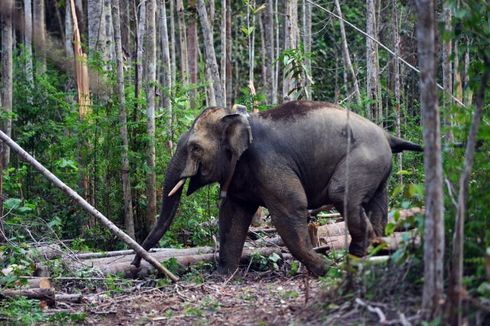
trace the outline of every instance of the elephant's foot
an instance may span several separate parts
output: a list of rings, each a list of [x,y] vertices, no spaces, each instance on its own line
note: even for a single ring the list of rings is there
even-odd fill
[[[349,252],[350,254],[358,257],[362,257],[366,256],[367,253],[368,243],[367,241],[356,242],[352,241],[349,246]]]
[[[225,276],[226,275],[230,275],[234,274],[237,270],[238,269],[238,265],[234,264],[231,264],[219,263],[217,270],[217,272],[221,275]]]
[[[329,267],[326,260],[322,259],[320,259],[320,261],[313,264],[311,264],[308,266],[306,266],[309,271],[315,276],[321,276],[325,275]]]

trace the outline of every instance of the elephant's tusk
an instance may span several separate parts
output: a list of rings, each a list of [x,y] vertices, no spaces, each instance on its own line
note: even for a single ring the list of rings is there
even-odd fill
[[[182,187],[185,182],[186,179],[181,179],[174,187],[170,192],[169,191],[168,197],[170,197],[174,194]]]

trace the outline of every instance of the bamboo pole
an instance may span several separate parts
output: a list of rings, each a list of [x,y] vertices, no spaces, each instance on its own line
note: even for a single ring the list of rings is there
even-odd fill
[[[0,129],[0,139],[22,158],[35,168],[42,174],[52,183],[59,188],[78,203],[84,210],[96,218],[116,235],[120,239],[123,241],[139,255],[145,260],[155,267],[159,271],[168,276],[172,281],[177,282],[179,279],[162,265],[134,240],[121,230],[101,213],[84,199],[80,195],[65,184],[58,178],[41,164],[34,158],[3,132]]]

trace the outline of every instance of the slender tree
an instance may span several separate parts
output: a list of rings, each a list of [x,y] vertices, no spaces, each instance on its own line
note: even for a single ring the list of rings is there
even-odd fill
[[[197,84],[198,82],[199,69],[198,64],[198,42],[197,23],[197,19],[196,0],[188,0],[187,25],[187,46],[188,58],[189,80],[191,84]],[[197,91],[194,87],[191,91],[191,107],[196,107]]]
[[[394,93],[395,99],[396,121],[396,133],[397,137],[401,137],[401,112],[400,108],[401,104],[401,97],[400,74],[400,61],[399,63],[400,49],[399,24],[398,13],[397,0],[392,0],[392,24],[393,42],[395,55],[394,58],[394,69],[393,73],[394,77]],[[398,168],[400,172],[403,168],[402,157],[402,153],[398,153],[397,156]],[[403,174],[399,175],[400,184],[403,184]]]
[[[146,0],[147,4],[146,11],[146,28],[145,39],[144,60],[146,69],[145,74],[145,81],[146,103],[147,107],[146,112],[147,140],[146,158],[148,170],[147,171],[146,189],[147,203],[147,209],[145,225],[145,235],[150,231],[156,219],[157,210],[156,209],[156,195],[155,146],[155,95],[156,73],[156,30],[155,26],[156,20],[156,0]]]
[[[416,0],[417,18],[417,37],[420,72],[420,100],[423,125],[424,147],[425,195],[424,257],[424,269],[423,308],[427,319],[431,320],[440,314],[443,300],[443,268],[444,246],[444,221],[443,190],[441,148],[439,113],[436,80],[435,47],[435,27],[434,0]]]
[[[312,47],[312,32],[311,28],[312,18],[312,7],[310,3],[305,0],[303,0],[303,11],[302,9],[303,17],[303,31],[304,39],[303,37],[304,43],[304,50],[306,54],[309,55],[311,51]],[[310,78],[311,70],[311,59],[307,56],[304,63],[306,69],[306,73],[303,78],[304,84],[303,86],[305,90],[306,99],[311,100],[312,96],[311,91],[311,82]]]
[[[185,86],[188,82],[189,73],[188,60],[187,38],[185,26],[186,26],[183,0],[176,0],[176,7],[178,18],[177,22],[178,26],[179,33],[180,51],[180,66],[181,78]]]
[[[451,123],[451,119],[448,113],[447,114],[449,108],[452,103],[451,94],[452,96],[452,69],[451,58],[452,50],[453,46],[451,38],[443,38],[442,51],[442,64],[443,86],[444,90],[443,95],[443,104],[445,108],[443,115],[444,123],[447,127],[449,127],[445,135],[446,140],[450,143],[453,142],[453,137],[452,132],[450,127]],[[447,1],[444,1],[443,6],[444,33],[451,33],[452,29],[452,17],[450,5]]]
[[[232,14],[231,1],[227,0],[226,3],[227,10],[226,11],[226,54],[225,67],[225,71],[226,77],[225,75],[224,83],[226,83],[226,94],[227,106],[231,107],[233,100],[233,86],[232,63],[232,19],[231,21]]]
[[[144,65],[143,61],[144,49],[144,38],[146,26],[146,0],[141,0],[138,6],[137,14],[137,30],[136,37],[137,41],[136,64],[136,81],[135,94],[137,98],[140,97],[143,85],[143,73]]]
[[[346,84],[346,88],[351,94],[352,92],[358,104],[361,104],[361,99],[358,80],[357,80],[351,60],[345,30],[344,23],[342,19],[340,19],[339,22],[341,36],[342,48],[342,53],[345,70],[349,73],[344,75],[349,76],[352,84],[352,88],[347,85]],[[337,13],[340,17],[343,17],[340,5],[339,0],[335,0],[335,2]]]
[[[368,37],[366,40],[366,75],[367,73],[366,82],[367,96],[370,101],[367,108],[368,117],[379,123],[382,119],[382,111],[378,109],[381,99],[378,98],[379,70],[378,72],[378,54],[377,43]],[[366,29],[367,34],[376,39],[378,38],[377,32],[376,11],[376,0],[367,0]]]
[[[275,89],[272,85],[275,83],[274,78],[275,77],[274,70],[275,53],[274,48],[274,21],[273,0],[267,0],[266,5],[266,9],[263,13],[264,33],[264,38],[266,50],[266,53],[263,54],[265,57],[264,63],[266,71],[265,74],[266,74],[264,84],[268,86],[266,87],[268,98],[269,103],[271,104],[275,103],[275,99],[277,98],[277,94],[275,94]]]
[[[119,0],[113,0],[112,7],[115,49],[117,69],[117,91],[119,102],[119,117],[121,141],[122,141],[121,158],[122,163],[121,168],[124,208],[124,223],[126,232],[131,238],[135,239],[135,233],[132,201],[130,175],[129,154],[128,156],[129,146],[127,124],[126,101],[125,96],[124,73],[123,51],[122,48],[121,30],[120,17],[121,13]]]
[[[206,64],[210,71],[212,79],[212,83],[214,83],[210,86],[214,89],[215,99],[210,99],[210,106],[216,105],[220,106],[224,106],[224,102],[223,89],[221,82],[220,75],[215,52],[214,44],[214,40],[211,28],[208,17],[207,10],[205,5],[204,0],[198,0],[197,4],[197,8],[201,23],[204,41],[204,48],[205,52]]]
[[[293,49],[297,48],[298,42],[298,7],[297,0],[286,1],[285,8],[284,37],[284,50]],[[287,72],[287,67],[284,67],[283,76],[283,85],[282,96],[284,100],[291,99],[293,94],[290,93],[295,87],[295,82]]]
[[[33,26],[35,33],[33,34],[36,53],[39,58],[39,63],[37,69],[37,73],[43,74],[46,70],[46,55],[45,51],[46,47],[46,38],[45,15],[45,0],[33,0]]]
[[[24,43],[26,59],[25,70],[27,80],[30,86],[33,87],[33,75],[32,40],[33,31],[32,20],[32,0],[24,0]]]

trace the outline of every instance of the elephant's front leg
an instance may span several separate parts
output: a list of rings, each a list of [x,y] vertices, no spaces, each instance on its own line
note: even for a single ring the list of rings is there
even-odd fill
[[[221,273],[233,273],[238,267],[242,253],[243,247],[252,218],[258,207],[255,205],[248,205],[240,204],[228,198],[224,202],[220,210],[219,221],[220,250],[219,255],[219,264],[218,268]]]

